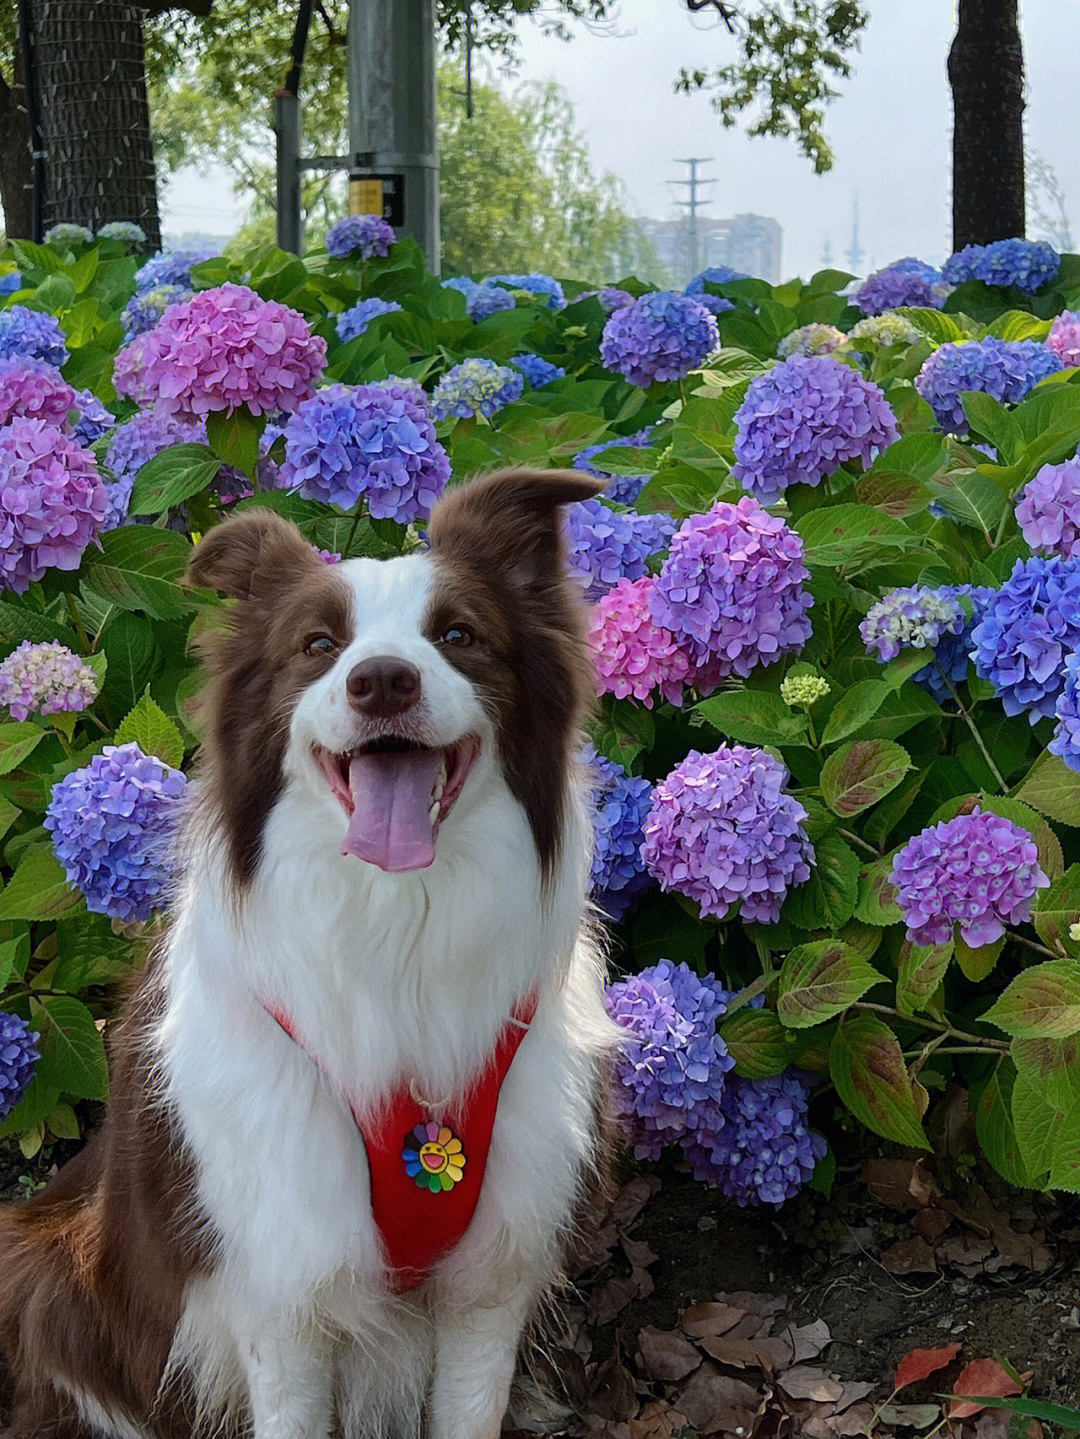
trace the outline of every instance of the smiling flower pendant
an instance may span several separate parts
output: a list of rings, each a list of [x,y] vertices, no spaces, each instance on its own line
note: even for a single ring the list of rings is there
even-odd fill
[[[466,1159],[461,1142],[448,1127],[429,1121],[416,1126],[406,1138],[402,1156],[407,1174],[413,1178],[418,1187],[437,1193],[449,1191],[462,1179]]]

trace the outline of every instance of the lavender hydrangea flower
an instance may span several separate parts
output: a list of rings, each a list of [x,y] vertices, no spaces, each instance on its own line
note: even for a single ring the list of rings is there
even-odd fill
[[[511,366],[521,371],[531,388],[535,390],[546,386],[566,376],[566,370],[533,353],[521,353],[513,357],[509,362]]]
[[[489,286],[496,286],[537,296],[545,301],[545,307],[554,310],[563,310],[567,304],[561,284],[551,276],[536,272],[525,274],[498,274],[489,276],[484,283]]]
[[[917,257],[907,256],[890,263],[885,269],[904,272],[918,276],[931,284],[939,284],[943,279],[942,271]]]
[[[888,268],[870,275],[854,292],[853,303],[867,316],[875,316],[903,306],[915,306],[941,309],[945,300],[923,276],[904,269]]]
[[[351,509],[364,500],[372,517],[393,519],[403,524],[427,517],[449,478],[450,466],[446,451],[437,439],[427,405],[407,383],[393,379],[352,388],[337,384],[319,392],[295,411],[285,426],[285,460],[281,471],[285,483],[305,497]]]
[[[93,456],[56,428],[40,420],[16,419],[0,430],[0,586],[23,594],[31,583],[41,579],[49,569],[77,570],[84,550],[101,529],[106,509],[106,493]]]
[[[786,360],[752,381],[736,416],[735,464],[731,474],[764,505],[776,502],[789,484],[800,483],[815,486],[849,460],[859,460],[864,467],[899,437],[895,416],[879,387],[831,356],[795,357]]]
[[[355,255],[363,261],[376,256],[385,258],[396,239],[393,229],[381,216],[362,214],[348,216],[335,223],[326,234],[325,241],[326,248],[330,255],[336,258],[344,258]]]
[[[1080,651],[1076,651],[1066,659],[1064,684],[1055,708],[1056,725],[1054,734],[1047,747],[1050,752],[1062,758],[1067,766],[1074,771],[1080,771]]]
[[[724,746],[708,755],[694,750],[656,787],[654,802],[645,824],[644,861],[665,890],[674,890],[698,902],[703,914],[722,919],[738,903],[742,920],[775,923],[789,888],[807,881],[815,854],[802,825],[808,816],[803,806],[784,790],[789,776],[786,767],[763,750]]]
[[[606,368],[621,374],[631,383],[644,388],[654,383],[680,379],[701,364],[719,345],[719,334],[714,316],[695,299],[668,291],[647,293],[629,306],[616,310],[606,321],[601,342],[601,361]]]
[[[719,501],[707,514],[690,516],[673,536],[669,556],[658,575],[651,603],[652,620],[669,631],[697,669],[697,687],[712,687],[731,674],[746,677],[758,664],[771,664],[786,654],[798,653],[812,634],[808,613],[814,600],[802,587],[810,573],[804,565],[802,539],[779,518],[765,512],[755,499],[746,496],[735,505]]]
[[[37,1036],[20,1016],[0,1010],[0,1121],[6,1119],[23,1097],[31,1081],[40,1058]]]
[[[639,475],[613,475],[594,463],[596,457],[609,449],[623,447],[646,448],[650,443],[654,429],[650,426],[628,436],[619,436],[582,450],[575,455],[572,462],[573,467],[607,481],[604,494],[610,502],[629,506],[634,504],[650,477],[647,472]]]
[[[32,643],[27,639],[0,663],[0,704],[6,705],[16,720],[25,721],[30,713],[51,714],[81,712],[92,704],[99,690],[99,682],[95,674],[80,657],[58,642]]]
[[[910,320],[903,316],[889,312],[880,315],[867,317],[856,323],[845,338],[850,345],[870,344],[885,348],[898,344],[916,344],[921,337]]]
[[[564,512],[567,542],[567,561],[569,573],[580,582],[589,600],[595,600],[624,578],[635,580],[648,574],[650,557],[667,547],[674,532],[674,521],[666,514],[641,515],[631,512],[615,511],[598,499],[589,499],[566,507]]]
[[[633,303],[634,297],[629,291],[616,287],[604,287],[596,292],[596,297],[605,313],[609,315],[618,309],[624,308]],[[578,300],[584,296],[577,296]]]
[[[779,1207],[801,1190],[828,1149],[824,1137],[810,1132],[806,1125],[810,1094],[808,1083],[793,1070],[781,1075],[752,1081],[733,1074],[727,1077],[719,1102],[708,1102],[696,1131],[681,1142],[695,1178],[714,1185],[741,1207],[764,1205]]]
[[[1059,357],[1066,368],[1080,368],[1080,312],[1064,311],[1053,320],[1045,342],[1048,348]]]
[[[1080,458],[1075,457],[1058,464],[1043,465],[1021,492],[1016,508],[1016,518],[1026,541],[1032,550],[1047,552],[1067,559],[1080,554]]]
[[[133,244],[145,244],[147,236],[143,228],[135,222],[127,221],[114,221],[102,225],[97,231],[96,238],[104,240],[113,240]]]
[[[170,305],[193,299],[194,291],[180,285],[164,284],[151,289],[137,290],[125,306],[120,318],[124,326],[125,342],[130,342],[137,335],[146,333],[154,327]]]
[[[834,325],[811,322],[792,331],[781,340],[777,348],[777,354],[782,359],[795,355],[812,356],[831,353],[846,341],[846,335]]]
[[[718,296],[709,292],[705,292],[691,297],[698,303],[704,306],[715,318],[735,309],[734,302],[724,297]]]
[[[161,287],[176,286],[185,289],[192,289],[192,270],[194,266],[215,257],[215,252],[211,250],[197,251],[162,251],[148,258],[137,272],[135,282],[136,292],[141,293]]]
[[[56,318],[48,314],[31,310],[19,305],[13,305],[0,313],[0,359],[21,357],[41,360],[59,369],[68,362],[69,354],[65,342],[65,335]]]
[[[959,924],[961,937],[972,948],[992,944],[1002,936],[1006,924],[1024,923],[1030,919],[1030,902],[1037,891],[1051,884],[1039,865],[1037,848],[1030,834],[1009,820],[977,809],[920,831],[894,857],[890,880],[907,926],[907,938],[916,945],[941,945],[951,940],[954,924]]]
[[[715,1027],[731,997],[711,976],[701,980],[685,965],[664,960],[609,987],[605,1000],[609,1015],[628,1033],[615,1063],[614,1109],[626,1130],[638,1159],[658,1159],[665,1144],[675,1142],[693,1132],[707,1103],[719,1103],[727,1072],[735,1065]]]
[[[64,245],[70,245],[86,243],[92,243],[94,238],[93,232],[88,228],[79,224],[63,222],[55,224],[46,231],[43,238],[45,244]]]
[[[949,283],[955,285],[970,279],[978,280],[987,285],[1017,288],[1028,294],[1035,292],[1054,279],[1060,266],[1060,257],[1046,242],[1033,242],[1018,237],[994,242],[986,246],[970,245],[951,256],[943,268],[943,278]]]
[[[339,339],[344,342],[350,341],[366,333],[372,321],[382,315],[402,311],[400,303],[374,298],[360,301],[339,315],[336,322],[336,328]]]
[[[1051,718],[1064,684],[1065,659],[1080,646],[1080,557],[1066,560],[1037,557],[1017,562],[1011,574],[998,591],[991,595],[971,636],[976,672],[991,682],[1008,716],[1026,712],[1032,725],[1041,717]]]
[[[629,775],[623,767],[607,759],[588,746],[583,757],[593,783],[592,806],[594,837],[590,885],[593,901],[606,916],[615,921],[622,920],[642,893],[653,882],[641,858],[644,822],[652,803],[652,786],[644,779]]]
[[[55,367],[42,361],[19,357],[0,360],[0,427],[18,417],[42,420],[61,428],[68,429],[69,414],[76,401],[76,393]]]
[[[89,446],[104,435],[115,423],[115,417],[89,389],[82,389],[75,392],[75,408],[77,415],[72,431],[73,436],[84,446]]]
[[[0,275],[0,298],[15,293],[23,287],[22,276],[18,270],[12,270]]]
[[[965,392],[983,392],[1004,403],[1019,403],[1039,381],[1063,368],[1061,360],[1042,343],[1030,340],[1011,342],[990,337],[982,340],[945,344],[926,360],[914,381],[915,389],[932,407],[942,428],[959,435],[967,434],[969,426],[960,399]]]
[[[43,826],[52,834],[53,849],[70,883],[84,893],[89,911],[127,920],[144,921],[167,904],[175,872],[175,840],[187,781],[183,773],[142,752],[135,742],[121,746],[107,746],[83,768],[73,772],[54,786]]]
[[[950,697],[950,685],[954,687],[967,678],[972,629],[980,620],[986,601],[995,593],[991,588],[963,585],[932,588],[921,586],[893,589],[870,609],[859,628],[868,652],[876,652],[881,663],[886,663],[906,648],[934,650],[933,661],[912,677],[941,703]]]
[[[432,414],[438,423],[452,416],[467,418],[480,415],[490,418],[506,406],[521,398],[524,387],[524,377],[516,371],[486,358],[470,357],[448,370],[438,383],[432,397]]]

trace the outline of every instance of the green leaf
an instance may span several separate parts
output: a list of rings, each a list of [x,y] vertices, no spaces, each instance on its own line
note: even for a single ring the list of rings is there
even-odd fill
[[[833,710],[822,734],[822,743],[827,744],[835,743],[853,733],[872,718],[892,692],[882,680],[871,679],[856,682],[843,693]]]
[[[869,740],[896,739],[924,720],[940,718],[941,711],[929,693],[915,683],[906,683],[886,697],[875,714],[860,726],[857,733],[859,738]]]
[[[945,467],[948,461],[948,452],[944,436],[934,433],[905,434],[877,456],[867,475],[902,473],[921,481],[928,479]]]
[[[815,861],[808,880],[790,892],[783,908],[783,919],[801,929],[825,929],[836,932],[853,916],[858,892],[859,861],[852,849],[836,834],[827,834],[815,843]]]
[[[179,444],[163,451],[152,458],[139,470],[132,490],[129,513],[138,516],[157,515],[206,490],[221,468],[222,462],[204,446],[196,444]]]
[[[950,517],[965,525],[979,530],[988,540],[992,538],[1008,504],[1007,496],[1000,486],[978,470],[939,477],[932,485],[935,497]]]
[[[155,756],[171,767],[178,768],[182,764],[185,746],[180,731],[149,695],[145,693],[125,717],[116,731],[115,743],[121,745],[134,741],[145,754]]]
[[[1080,958],[1080,942],[1069,937],[1070,926],[1080,921],[1080,865],[1072,865],[1065,873],[1054,880],[1049,888],[1039,892],[1034,905],[1033,923],[1037,933],[1044,944],[1064,955]]]
[[[1000,402],[990,395],[978,392],[969,392],[962,395],[962,408],[972,428],[993,446],[1007,463],[1014,463],[1022,446],[1022,440],[1019,427],[1011,414]]]
[[[51,1132],[59,1138],[63,1139],[76,1140],[80,1138],[80,1129],[74,1110],[67,1103],[58,1103],[46,1117],[44,1122]]]
[[[955,939],[955,954],[959,968],[966,978],[973,983],[979,983],[993,972],[1005,944],[1005,936],[991,944],[971,948],[957,932]]]
[[[930,1148],[923,1129],[911,1079],[907,1071],[900,1046],[894,1034],[882,1021],[871,1015],[848,1016],[841,1024],[829,1051],[829,1072],[841,1100],[856,1118],[874,1133],[898,1143],[925,1149]]]
[[[59,1087],[52,1080],[48,1063],[42,1060],[20,1102],[0,1124],[0,1138],[23,1133],[42,1122],[55,1105],[59,1097]]]
[[[740,1075],[752,1079],[767,1078],[782,1073],[798,1060],[803,1038],[784,1026],[771,1010],[744,1008],[722,1023],[719,1031]]]
[[[1053,1160],[1055,1141],[1067,1112],[1068,1106],[1056,1099],[1052,1100],[1029,1071],[1017,1074],[1012,1095],[1012,1115],[1023,1164],[1032,1187],[1045,1188]]]
[[[230,414],[220,411],[212,411],[207,416],[207,432],[210,448],[222,461],[240,470],[249,477],[253,475],[258,462],[260,439],[266,424],[266,416],[257,418],[244,407],[239,407]]]
[[[1017,799],[1028,804],[1051,819],[1075,827],[1080,827],[1080,774],[1068,768],[1060,757],[1044,752],[1034,764],[1016,794]]]
[[[962,327],[953,315],[943,313],[930,307],[904,306],[892,312],[908,319],[920,333],[928,337],[937,345],[959,341],[969,336],[969,331]]]
[[[82,572],[90,585],[119,608],[128,611],[144,611],[154,619],[165,620],[182,618],[194,608],[194,601],[182,587],[181,580],[191,549],[188,539],[172,531],[144,526],[126,526],[101,536],[102,552],[89,552]]]
[[[776,693],[762,690],[724,691],[698,704],[693,709],[726,738],[743,744],[777,746],[800,742],[807,733],[807,717],[791,710]]]
[[[1080,961],[1070,958],[1045,962],[1028,968],[1013,980],[983,1019],[1013,1036],[1024,1038],[1065,1038],[1080,1031]]]
[[[983,1088],[974,1095],[976,1134],[984,1153],[997,1172],[1010,1183],[1021,1188],[1029,1187],[1030,1181],[1023,1159],[1013,1116],[1013,1090],[1017,1074],[1012,1065],[1003,1061]]]
[[[850,818],[875,804],[899,784],[912,765],[910,757],[904,749],[893,741],[877,739],[853,741],[829,757],[822,768],[821,777],[822,794],[829,809],[842,818]]]
[[[953,944],[951,939],[947,944],[929,947],[913,945],[910,941],[905,941],[901,948],[898,962],[897,1007],[902,1014],[909,1016],[927,1007],[941,983],[953,953]]]
[[[593,738],[597,749],[608,758],[628,768],[641,752],[652,748],[655,740],[655,720],[651,711],[628,701],[615,699],[606,702],[593,730]]]
[[[1080,1192],[1080,1099],[1064,1114],[1054,1139],[1048,1184],[1050,1188],[1076,1193]]]
[[[90,1012],[80,1000],[70,995],[50,995],[39,1001],[43,1013],[42,1056],[48,1060],[51,1080],[65,1092],[80,1098],[104,1101],[108,1093],[108,1071],[103,1039]]]
[[[0,943],[0,993],[2,993],[16,971],[16,964],[20,957],[20,952],[25,950],[28,959],[29,940],[27,935],[22,935],[16,938]]]
[[[895,891],[889,880],[894,857],[888,855],[876,861],[864,870],[859,880],[858,897],[853,916],[861,922],[878,927],[885,927],[901,921],[903,916],[895,897]]]
[[[845,573],[857,570],[883,550],[913,548],[921,544],[921,538],[900,520],[857,504],[846,503],[813,510],[800,518],[794,525],[804,541],[804,558],[807,565],[836,567]]]
[[[0,599],[0,648],[11,649],[26,639],[36,643],[58,640],[73,651],[78,648],[77,638],[70,628],[46,616],[6,600]]]
[[[141,959],[138,948],[130,941],[113,933],[110,921],[103,916],[84,912],[62,920],[57,924],[56,939],[58,954],[48,987],[52,990],[78,992],[92,985],[110,984],[127,975]]]
[[[12,722],[7,724],[0,724],[0,775],[6,774],[18,767],[45,737],[46,731],[38,726],[27,723]]]
[[[45,920],[54,919],[81,906],[83,902],[81,894],[69,885],[60,863],[47,847],[39,846],[28,849],[0,897],[0,920]]]
[[[108,662],[105,693],[119,712],[124,713],[138,703],[147,686],[156,677],[165,661],[151,622],[142,616],[121,612],[108,627],[103,638],[103,650]]]
[[[824,1022],[845,1010],[876,984],[884,982],[884,978],[855,950],[838,940],[825,940],[802,945],[790,951],[785,960],[780,978],[777,1015],[786,1028],[803,1029]]]

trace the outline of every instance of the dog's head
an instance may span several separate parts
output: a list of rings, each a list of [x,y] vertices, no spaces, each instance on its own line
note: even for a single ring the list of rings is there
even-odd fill
[[[287,787],[297,787],[343,853],[390,872],[424,869],[453,841],[454,815],[508,790],[527,816],[543,873],[549,873],[557,856],[576,732],[591,695],[580,593],[565,574],[559,506],[595,495],[598,483],[575,472],[513,471],[488,477],[449,492],[431,516],[428,551],[383,561],[361,558],[327,566],[295,527],[269,511],[253,510],[217,525],[198,545],[189,564],[188,583],[216,590],[236,602],[203,644],[211,676],[204,707],[204,758],[209,806],[223,831],[236,882],[245,887],[258,867],[267,819]]]

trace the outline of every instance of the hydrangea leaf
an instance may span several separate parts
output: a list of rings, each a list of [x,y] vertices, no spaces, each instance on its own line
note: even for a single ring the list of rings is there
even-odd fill
[[[923,1149],[930,1149],[918,1112],[912,1082],[905,1065],[899,1042],[889,1028],[875,1016],[861,1014],[848,1017],[842,1022],[830,1048],[829,1072],[841,1100],[862,1124],[884,1138]]]
[[[0,1122],[0,1138],[24,1133],[43,1121],[59,1099],[60,1089],[51,1077],[51,1067],[43,1058],[20,1101],[5,1119]]]
[[[828,807],[841,818],[849,818],[872,806],[897,786],[912,766],[911,758],[904,749],[893,741],[876,739],[852,741],[827,759],[821,773],[822,794]]]
[[[958,931],[955,938],[955,954],[959,968],[968,980],[977,983],[988,977],[995,967],[1005,944],[1004,935],[993,944],[971,947],[966,943]]]
[[[962,405],[970,426],[997,450],[1003,459],[1009,464],[1016,463],[1022,443],[1019,424],[1010,412],[992,395],[975,391],[963,394]]]
[[[893,312],[909,320],[917,330],[938,345],[958,342],[970,337],[970,332],[961,326],[957,318],[930,307],[922,306],[900,306]]]
[[[851,573],[860,569],[884,550],[911,549],[922,544],[921,538],[900,520],[854,503],[846,503],[813,510],[798,520],[795,527],[803,538],[805,564],[838,568],[843,573]]]
[[[1050,888],[1039,892],[1034,907],[1033,923],[1040,939],[1053,950],[1080,959],[1080,942],[1070,936],[1070,927],[1080,919],[1080,865],[1072,865],[1067,871],[1052,882]]]
[[[45,737],[46,731],[39,726],[24,722],[0,723],[0,775],[6,774],[20,765]]]
[[[1012,1115],[1023,1164],[1031,1187],[1045,1188],[1053,1158],[1055,1140],[1067,1113],[1067,1107],[1056,1100],[1051,1100],[1030,1071],[1017,1075],[1012,1094]]]
[[[38,845],[27,850],[0,897],[0,920],[50,920],[81,907],[83,903],[82,895],[69,885],[61,865],[47,847]]]
[[[735,1060],[738,1073],[747,1079],[760,1079],[780,1074],[799,1061],[801,1037],[782,1024],[776,1014],[769,1010],[743,1008],[721,1024],[720,1034],[730,1054]]]
[[[797,1029],[808,1028],[823,1022],[842,1012],[875,985],[884,981],[884,977],[852,948],[838,940],[824,940],[800,946],[788,953],[781,972],[777,1005],[777,1015],[784,1027]]]
[[[951,517],[963,524],[981,531],[987,542],[991,540],[1004,514],[1008,503],[1006,495],[993,480],[977,472],[969,472],[960,478],[959,474],[940,476],[933,484],[934,498]]]
[[[183,589],[181,581],[191,547],[186,537],[168,530],[142,526],[126,526],[101,536],[101,552],[88,551],[82,571],[90,585],[119,608],[128,611],[143,611],[153,619],[172,620],[181,618],[192,610],[195,600]]]
[[[1076,1193],[1080,1192],[1080,1101],[1076,1101],[1065,1115],[1054,1140],[1048,1184],[1050,1188]]]
[[[838,930],[853,916],[858,895],[859,861],[853,850],[837,834],[827,834],[815,844],[815,862],[809,879],[791,891],[783,910],[784,919],[802,929],[819,929]]]
[[[1080,1106],[1080,1035],[1074,1035],[1061,1039],[1034,1039],[1014,1038],[1010,1044],[1010,1054],[1018,1073],[1025,1075],[1049,1101],[1067,1109],[1075,1105]]]
[[[927,480],[947,466],[948,454],[944,436],[934,433],[904,434],[878,456],[868,472],[868,478],[881,474],[903,474],[920,481]]]
[[[724,692],[699,703],[694,709],[728,740],[747,745],[779,745],[799,743],[807,734],[807,719],[804,715],[792,711],[775,692],[760,690],[741,690]]]
[[[120,712],[125,713],[136,704],[148,685],[164,666],[164,656],[153,626],[146,618],[134,614],[122,613],[108,626],[103,639],[103,649],[109,663],[105,679],[105,694]]]
[[[185,746],[180,732],[176,726],[146,692],[120,723],[115,736],[115,744],[122,745],[132,741],[138,744],[143,753],[156,756],[171,767],[177,768],[182,764]]]
[[[1012,1101],[1017,1072],[1012,1064],[1003,1061],[996,1069],[990,1079],[973,1097],[977,1138],[987,1158],[998,1173],[1010,1183],[1018,1187],[1028,1187],[1030,1183],[1014,1121]]]
[[[154,456],[141,467],[133,485],[128,513],[135,516],[157,515],[208,489],[223,463],[203,445],[183,443],[171,446]]]
[[[859,681],[847,688],[836,703],[822,734],[822,744],[832,744],[846,738],[860,728],[874,716],[891,693],[890,687],[880,679]]]
[[[953,954],[953,943],[931,946],[918,946],[906,940],[901,949],[898,961],[897,1006],[901,1014],[911,1015],[927,1007],[940,985]]]
[[[78,643],[73,629],[49,617],[8,600],[0,599],[0,645],[8,649],[13,648],[26,639],[38,643],[56,640],[73,650],[78,649]]]
[[[1065,1038],[1080,1032],[1080,961],[1070,958],[1050,961],[1030,967],[1014,979],[983,1018],[1012,1036],[1020,1038]]]
[[[105,1101],[108,1093],[108,1069],[103,1040],[91,1013],[81,1001],[71,995],[49,995],[40,1000],[42,1028],[42,1058],[48,1065],[51,1082],[67,1093],[79,1098]]]
[[[1080,827],[1080,773],[1070,769],[1059,756],[1044,753],[1035,762],[1016,794],[1017,799],[1026,803],[1051,819],[1075,827]]]

